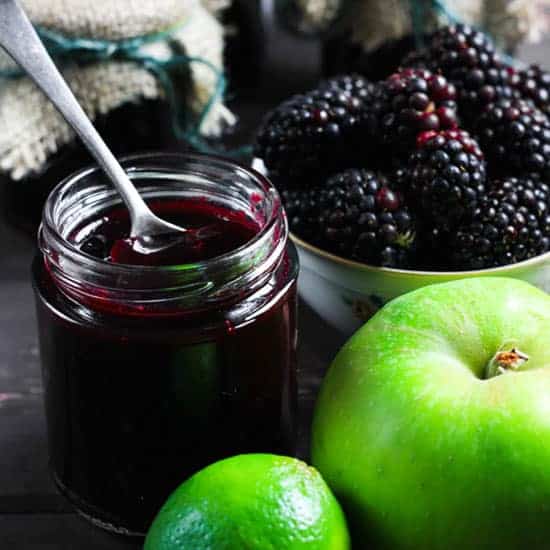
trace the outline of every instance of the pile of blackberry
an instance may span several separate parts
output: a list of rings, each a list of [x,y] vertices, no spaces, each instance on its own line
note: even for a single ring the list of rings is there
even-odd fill
[[[260,158],[281,192],[293,234],[333,254],[372,265],[409,269],[454,270],[484,269],[523,261],[550,251],[550,74],[535,64],[520,71],[501,60],[490,38],[465,24],[443,27],[427,39],[426,47],[407,56],[396,73],[377,83],[358,75],[344,75],[321,83],[317,89],[289,100],[268,114],[257,136],[255,154]]]

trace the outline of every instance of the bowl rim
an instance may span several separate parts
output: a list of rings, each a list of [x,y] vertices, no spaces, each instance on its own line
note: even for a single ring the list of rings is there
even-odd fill
[[[350,260],[324,250],[303,240],[294,233],[290,232],[289,236],[297,246],[305,249],[312,253],[325,259],[350,268],[379,273],[386,273],[394,275],[407,276],[425,276],[445,278],[452,277],[489,276],[494,274],[498,275],[514,270],[530,267],[550,260],[550,251],[517,263],[497,267],[478,270],[458,271],[442,271],[412,270],[375,266],[353,260]]]

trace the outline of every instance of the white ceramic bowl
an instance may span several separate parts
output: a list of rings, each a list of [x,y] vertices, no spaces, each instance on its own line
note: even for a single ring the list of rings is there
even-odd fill
[[[550,293],[550,252],[523,262],[497,268],[475,271],[453,272],[440,272],[405,270],[376,267],[339,257],[306,242],[291,233],[291,238],[296,245],[300,261],[300,271],[298,286],[300,297],[328,323],[346,335],[351,335],[385,303],[398,296],[429,284],[480,276],[503,276],[525,280]],[[265,175],[266,170],[261,160],[255,158],[252,167]]]
[[[523,262],[502,267],[477,271],[453,272],[438,272],[405,270],[375,267],[339,257],[307,243],[296,236],[290,235],[297,247],[300,259],[299,292],[301,297],[327,322],[347,335],[351,335],[358,328],[383,305],[390,300],[402,294],[430,284],[479,276],[503,276],[525,280],[550,293],[550,252]]]

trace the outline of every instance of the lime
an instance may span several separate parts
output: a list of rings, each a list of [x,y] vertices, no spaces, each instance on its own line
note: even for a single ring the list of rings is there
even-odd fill
[[[233,457],[214,463],[194,475],[177,488],[160,510],[150,529],[145,542],[144,550],[298,550],[349,550],[350,544],[346,521],[340,506],[317,470],[294,458],[267,454],[248,454]]]

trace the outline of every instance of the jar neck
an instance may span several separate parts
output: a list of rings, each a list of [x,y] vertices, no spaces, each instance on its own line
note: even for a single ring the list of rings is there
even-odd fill
[[[165,316],[200,313],[221,308],[245,298],[266,284],[279,265],[284,254],[288,233],[286,220],[278,194],[270,183],[260,175],[231,162],[203,155],[164,155],[153,154],[125,159],[123,165],[146,201],[200,201],[219,206],[249,220],[257,230],[251,240],[235,250],[214,258],[190,264],[170,266],[133,266],[113,263],[90,256],[81,250],[80,246],[96,222],[111,211],[122,206],[120,198],[98,169],[88,169],[71,176],[54,190],[46,202],[42,225],[39,232],[39,243],[47,269],[57,287],[71,299],[95,311],[119,315],[150,316]]]

